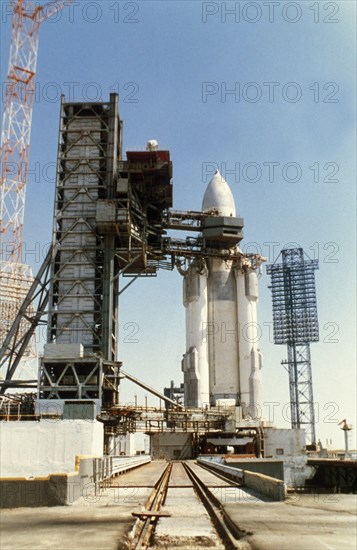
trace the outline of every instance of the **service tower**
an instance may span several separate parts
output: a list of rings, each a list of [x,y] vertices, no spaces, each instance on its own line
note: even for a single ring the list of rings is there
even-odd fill
[[[257,315],[258,287],[257,271],[259,264],[248,254],[243,254],[238,247],[243,237],[244,220],[236,216],[235,202],[231,190],[218,170],[209,183],[203,198],[202,211],[206,216],[202,228],[202,248],[203,254],[192,261],[184,277],[184,303],[186,310],[186,351],[182,363],[182,369],[184,373],[185,403],[188,407],[215,406],[224,403],[242,408],[243,418],[261,418],[261,379],[262,357],[259,349]]]

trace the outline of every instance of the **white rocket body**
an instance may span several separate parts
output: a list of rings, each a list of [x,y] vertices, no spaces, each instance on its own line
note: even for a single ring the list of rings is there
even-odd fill
[[[184,279],[184,304],[186,308],[186,336],[187,350],[182,362],[184,377],[186,406],[197,407],[208,405],[214,406],[223,402],[227,404],[242,406],[243,415],[255,418],[261,418],[261,376],[262,360],[259,348],[259,330],[257,318],[258,283],[256,273],[248,260],[243,268],[238,268],[232,261],[219,258],[210,258],[204,263],[192,262]],[[236,214],[234,200],[231,190],[218,171],[210,182],[204,196],[202,210],[213,215],[234,218]],[[226,249],[226,244],[213,243],[214,247],[221,246]]]
[[[184,373],[185,403],[192,407],[200,407],[209,404],[209,366],[208,347],[203,335],[203,328],[207,322],[208,314],[207,286],[208,272],[204,267],[202,274],[199,266],[193,261],[184,280],[184,303],[186,310],[186,342],[187,350],[182,362],[182,369]]]

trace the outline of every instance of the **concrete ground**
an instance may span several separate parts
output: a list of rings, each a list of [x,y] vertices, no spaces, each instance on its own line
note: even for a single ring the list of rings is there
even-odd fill
[[[230,503],[234,504],[252,502],[271,502],[271,499],[263,495],[259,495],[256,491],[248,488],[232,485],[230,481],[220,478],[213,473],[200,466],[192,461],[190,465],[194,472],[198,475],[205,485],[211,492],[221,503],[223,505]]]
[[[133,511],[141,510],[165,466],[166,462],[154,462],[115,479],[112,487],[107,489],[99,496],[89,494],[68,507],[6,509],[0,510],[0,550],[122,550],[127,547],[128,536],[134,525]],[[241,489],[229,487],[229,483],[219,480],[212,474],[199,468],[200,473],[222,503],[226,511],[243,534],[238,546],[243,549],[266,550],[355,550],[357,546],[356,513],[357,496],[353,495],[300,495],[295,498],[290,497],[286,502],[263,501]],[[175,548],[176,542],[179,549],[212,548],[222,548],[214,532],[207,515],[180,468],[175,467],[164,509],[172,514],[171,518],[162,518],[156,532],[156,544],[158,548]]]
[[[127,488],[129,493],[129,488],[149,487],[153,488],[167,465],[167,461],[154,461],[145,465],[113,478],[111,484],[112,487]]]
[[[263,502],[252,499],[248,502],[242,501],[238,504],[225,504],[224,509],[241,531],[243,536],[242,540],[248,542],[254,550],[327,550],[357,550],[357,495],[349,495],[335,494],[305,495],[290,497],[284,502]]]
[[[35,550],[117,550],[125,547],[127,536],[134,522],[131,512],[135,506],[143,505],[150,494],[150,489],[139,489],[135,494],[135,503],[123,500],[119,504],[114,497],[108,498],[109,489],[105,493],[104,498],[92,503],[79,501],[70,506],[45,508],[26,508],[2,510],[0,517],[1,529],[0,546],[1,550],[23,550],[28,549]]]
[[[0,515],[0,550],[60,550],[120,550],[128,547],[128,535],[132,530],[135,520],[132,515],[132,511],[140,511],[150,495],[152,488],[167,464],[166,462],[153,462],[114,479],[111,488],[105,489],[100,496],[89,494],[67,507],[3,509]],[[171,517],[161,519],[156,531],[155,542],[157,548],[205,548],[223,549],[205,509],[194,492],[181,464],[174,464],[169,491],[163,510],[170,513]]]
[[[155,483],[166,466],[166,462],[153,462],[114,479],[114,487],[104,490],[100,496],[89,494],[66,507],[2,509],[0,513],[0,550],[99,550],[116,550],[127,547],[127,535],[133,527],[135,520],[132,515],[132,510],[140,510],[147,500]]]
[[[203,505],[199,500],[192,487],[182,488],[175,487],[169,490],[165,504],[161,510],[170,513],[171,517],[165,517],[160,519],[156,528],[154,538],[154,548],[163,548],[167,549],[176,548],[201,548],[212,548],[224,550],[224,547],[220,541],[211,522],[210,518]]]
[[[207,512],[204,506],[200,501],[193,488],[192,483],[188,477],[181,463],[173,463],[172,471],[165,503],[161,510],[170,513],[170,517],[161,517],[155,531],[153,548],[169,549],[173,548],[188,549],[198,549],[212,548],[223,550],[225,549],[218,537]]]

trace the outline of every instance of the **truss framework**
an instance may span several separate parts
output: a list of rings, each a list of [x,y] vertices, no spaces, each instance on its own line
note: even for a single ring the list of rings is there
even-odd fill
[[[32,273],[30,267],[21,263],[25,201],[32,116],[35,93],[35,80],[40,26],[43,21],[61,9],[69,1],[59,0],[43,5],[26,0],[13,1],[12,30],[7,78],[5,85],[5,102],[2,122],[0,156],[0,347],[4,342],[19,309],[33,282]],[[37,356],[35,338],[28,340],[28,346],[23,355],[22,367],[25,377],[37,373]],[[27,333],[29,326],[25,317],[17,329],[23,336]],[[34,310],[29,310],[27,314],[32,315]]]
[[[22,232],[24,215],[25,197],[32,114],[33,108],[38,45],[40,24],[39,9],[31,10],[29,1],[19,0],[15,6],[12,22],[12,33],[6,91],[6,95],[1,138],[1,179],[0,218],[1,258],[2,262],[7,261],[14,263],[21,263]]]
[[[26,295],[19,308],[0,348],[0,369],[5,368],[7,373],[0,389],[0,394],[4,394],[7,388],[11,386],[11,381],[24,356],[26,356],[29,345],[35,330],[39,325],[45,323],[43,318],[45,314],[49,298],[50,267],[50,263],[52,255],[52,247],[51,247],[38,273],[29,288]]]
[[[301,345],[292,344],[288,346],[288,360],[281,363],[287,368],[289,376],[290,408],[291,406],[291,423],[293,428],[305,428],[306,438],[311,443],[316,443],[315,414],[313,394],[312,375],[310,349],[309,344]]]
[[[119,268],[118,261],[115,255],[116,236],[112,233],[99,230],[97,216],[98,207],[113,195],[115,165],[120,154],[119,135],[120,122],[117,107],[117,99],[113,95],[110,103],[88,104],[62,103],[61,114],[53,242],[56,248],[51,261],[51,277],[47,342],[59,344],[83,344],[86,355],[97,354],[108,360],[114,360],[116,351],[116,337],[118,282],[114,277]]]
[[[68,400],[72,401],[83,400],[89,400],[98,403],[100,407],[105,407],[113,405],[113,401],[112,394],[117,392],[117,388],[119,381],[119,371],[121,364],[116,362],[109,362],[97,357],[85,357],[82,358],[62,360],[45,358],[41,361],[39,394],[38,397],[42,400]]]
[[[223,431],[225,427],[226,422],[233,418],[235,414],[234,408],[212,408],[208,410],[202,409],[187,409],[181,410],[169,408],[142,407],[123,405],[118,405],[107,411],[103,412],[98,419],[106,424],[107,435],[122,435],[126,433],[134,433],[139,431],[151,434],[159,432],[168,431],[179,433],[205,433],[210,431],[215,432]]]
[[[0,262],[21,263],[22,238],[29,151],[33,106],[35,94],[35,80],[40,26],[43,21],[58,11],[68,2],[57,0],[42,6],[26,0],[17,0],[14,6],[12,21],[12,32],[6,88],[5,103],[2,124],[0,157],[1,165],[0,208]]]
[[[315,271],[318,267],[318,261],[305,259],[303,249],[287,249],[282,251],[282,263],[267,266],[267,273],[271,274],[274,330],[274,344],[304,344],[308,342],[317,342],[319,338],[315,282]]]
[[[291,422],[292,428],[305,428],[307,441],[312,444],[316,444],[315,416],[313,394],[310,342],[318,342],[319,334],[314,271],[318,268],[318,261],[305,258],[303,249],[299,248],[281,250],[282,264],[275,263],[267,266],[267,273],[271,275],[274,331],[274,344],[287,344],[288,360],[281,363],[287,368],[289,375]]]

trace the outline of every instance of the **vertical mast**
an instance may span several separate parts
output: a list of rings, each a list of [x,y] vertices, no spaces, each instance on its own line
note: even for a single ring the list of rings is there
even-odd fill
[[[11,326],[33,280],[30,268],[22,263],[22,252],[24,213],[32,117],[35,91],[35,83],[39,37],[41,23],[61,9],[69,0],[56,0],[42,6],[27,0],[17,0],[13,2],[12,30],[1,136],[0,157],[0,346],[4,341]],[[20,328],[20,332],[27,330],[28,322],[24,320]],[[35,355],[34,342],[28,351],[28,355]]]

